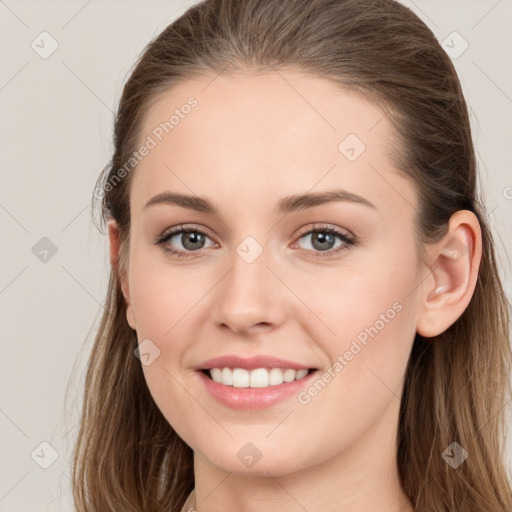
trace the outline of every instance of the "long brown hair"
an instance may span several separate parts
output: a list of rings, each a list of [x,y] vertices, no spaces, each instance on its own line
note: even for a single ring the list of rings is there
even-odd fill
[[[206,74],[243,70],[268,71],[291,68],[314,74],[358,91],[384,105],[401,141],[394,154],[397,168],[415,183],[420,203],[415,219],[420,262],[427,244],[441,240],[452,214],[461,209],[471,210],[480,221],[483,253],[475,290],[467,309],[449,329],[432,339],[416,335],[408,363],[400,411],[396,450],[401,485],[417,512],[468,512],[481,511],[506,512],[512,510],[512,493],[502,455],[505,444],[504,405],[511,391],[509,379],[512,357],[508,336],[510,307],[500,282],[491,230],[477,188],[476,161],[466,103],[453,65],[434,35],[411,10],[392,0],[207,0],[189,8],[148,45],[127,80],[116,114],[113,158],[99,176],[93,200],[101,199],[101,222],[114,218],[121,232],[120,260],[111,270],[105,306],[88,365],[81,424],[74,453],[73,471],[74,499],[78,512],[134,511],[179,511],[194,486],[193,451],[180,439],[155,404],[146,385],[140,362],[134,355],[138,338],[126,321],[126,306],[118,278],[126,272],[130,224],[129,191],[134,170],[124,166],[140,145],[141,120],[154,100],[181,81]],[[454,470],[440,455],[454,441],[468,452],[468,460]]]

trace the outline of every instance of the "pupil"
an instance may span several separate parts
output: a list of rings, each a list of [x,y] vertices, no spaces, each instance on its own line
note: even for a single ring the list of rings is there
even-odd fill
[[[332,233],[319,232],[314,235],[313,242],[314,246],[315,242],[319,242],[320,243],[320,247],[316,247],[322,250],[326,250],[332,248],[330,247],[325,247],[324,243],[325,244],[330,244],[334,241],[334,237]]]
[[[193,250],[193,249],[197,249],[201,248],[201,242],[203,242],[202,238],[202,234],[195,232],[192,232],[188,233],[183,233],[182,238],[182,243],[185,248]],[[192,241],[189,243],[187,243],[187,238]]]

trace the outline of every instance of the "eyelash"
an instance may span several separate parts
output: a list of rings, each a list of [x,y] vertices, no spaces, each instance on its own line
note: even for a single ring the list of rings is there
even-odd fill
[[[313,229],[309,229],[301,233],[298,237],[298,241],[305,236],[315,233],[326,233],[334,235],[340,238],[345,244],[335,249],[331,249],[327,251],[312,251],[308,249],[299,249],[299,250],[313,253],[313,257],[318,258],[322,258],[331,257],[347,250],[352,246],[357,246],[356,238],[348,235],[329,225],[315,225]],[[208,235],[201,230],[194,227],[181,225],[161,236],[154,243],[160,246],[165,252],[181,258],[193,257],[193,253],[201,251],[182,251],[171,248],[165,245],[167,241],[177,234],[188,233],[198,233],[208,237]]]

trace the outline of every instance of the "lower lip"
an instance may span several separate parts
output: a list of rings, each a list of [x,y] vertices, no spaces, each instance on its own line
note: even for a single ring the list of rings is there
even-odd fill
[[[301,379],[290,382],[263,388],[242,388],[224,385],[216,382],[201,371],[197,371],[207,390],[213,397],[226,406],[237,409],[256,410],[265,408],[271,406],[299,393],[317,374],[318,370],[310,373]]]

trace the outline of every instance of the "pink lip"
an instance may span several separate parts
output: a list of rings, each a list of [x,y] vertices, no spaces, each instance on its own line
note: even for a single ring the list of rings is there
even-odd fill
[[[231,408],[247,410],[258,410],[275,404],[290,397],[298,394],[300,390],[310,384],[311,380],[317,376],[318,371],[311,372],[302,379],[290,382],[264,388],[240,388],[224,385],[216,382],[207,376],[203,371],[199,370],[197,373],[204,384],[207,391],[219,402]]]
[[[232,369],[237,368],[243,368],[249,370],[259,368],[289,368],[298,370],[301,369],[309,369],[313,366],[302,364],[292,361],[265,355],[259,355],[246,358],[234,355],[226,355],[207,360],[196,367],[195,369],[199,370],[217,368],[222,368],[227,367]]]

